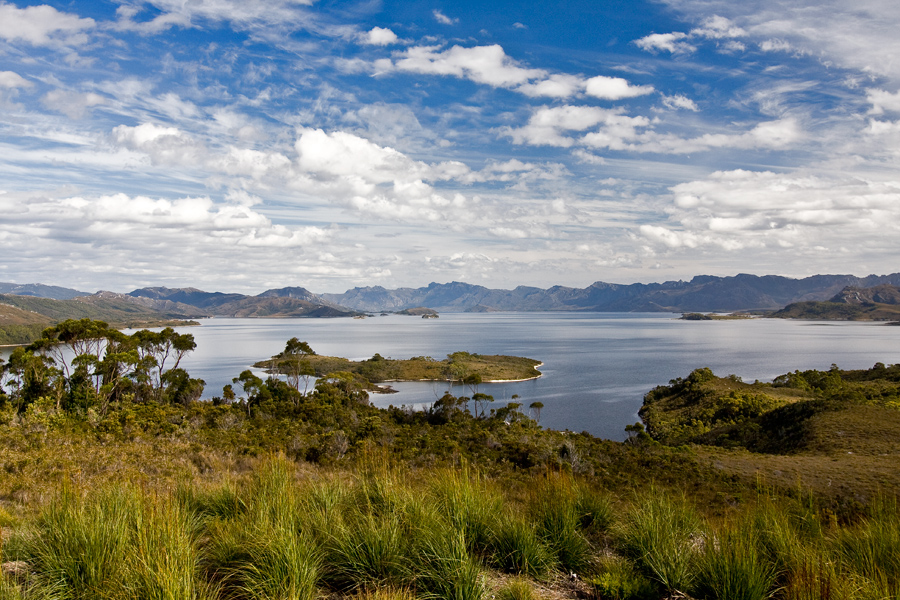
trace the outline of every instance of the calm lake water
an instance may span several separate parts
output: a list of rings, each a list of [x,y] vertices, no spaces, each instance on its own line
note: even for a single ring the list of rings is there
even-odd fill
[[[205,398],[221,394],[221,388],[254,362],[280,352],[292,336],[307,341],[318,354],[364,359],[376,353],[396,359],[428,355],[439,359],[454,351],[525,356],[542,361],[541,378],[526,382],[485,384],[479,390],[494,396],[497,406],[517,393],[525,406],[535,401],[542,401],[541,425],[551,428],[584,431],[610,439],[624,439],[624,427],[636,421],[644,392],[706,365],[718,375],[737,374],[746,381],[769,381],[780,374],[798,369],[828,369],[833,362],[843,368],[868,368],[877,362],[900,364],[900,328],[874,323],[816,322],[763,319],[724,321],[681,321],[676,315],[655,313],[524,313],[444,314],[438,319],[392,316],[357,319],[207,319],[199,326],[180,330],[194,335],[198,349],[182,363],[192,376],[206,380]],[[410,405],[420,407],[432,402],[448,388],[445,383],[408,382],[392,384],[400,393],[370,396],[375,406]]]

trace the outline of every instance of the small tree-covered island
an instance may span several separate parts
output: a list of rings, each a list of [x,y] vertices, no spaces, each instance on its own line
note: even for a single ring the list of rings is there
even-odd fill
[[[516,397],[501,406],[478,386],[493,380],[537,377],[538,360],[458,352],[440,360],[424,357],[396,360],[376,355],[362,362],[320,355],[295,337],[276,355],[245,371],[212,399],[182,365],[195,346],[193,336],[168,329],[123,334],[99,320],[66,320],[44,330],[39,341],[16,349],[0,367],[0,599],[360,599],[638,599],[880,599],[900,596],[900,471],[900,365],[878,364],[867,370],[794,371],[767,383],[746,382],[701,368],[646,393],[639,422],[627,427],[628,439],[620,442],[540,427],[542,403]],[[380,383],[405,379],[446,381],[448,391],[425,410],[372,407],[367,396]]]

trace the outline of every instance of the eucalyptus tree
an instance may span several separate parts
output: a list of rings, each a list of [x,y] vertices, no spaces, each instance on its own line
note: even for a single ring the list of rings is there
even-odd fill
[[[101,368],[102,358],[111,339],[120,334],[103,321],[84,318],[79,320],[68,319],[44,330],[40,338],[25,349],[34,355],[43,357],[45,366],[56,365],[59,370],[59,379],[54,387],[57,408],[61,408],[63,398],[68,394],[68,401],[85,408],[96,400],[102,385],[103,373]]]
[[[61,368],[66,378],[71,378],[73,367],[77,367],[79,357],[92,356],[99,362],[109,337],[116,331],[103,321],[84,318],[79,320],[68,319],[43,330],[40,339],[28,346],[27,350],[49,357]],[[80,363],[84,364],[88,359],[81,359]]]
[[[2,368],[2,381],[8,392],[10,400],[14,403],[17,412],[23,410],[27,405],[43,396],[54,395],[55,385],[59,382],[63,389],[65,384],[62,380],[62,375],[60,371],[53,367],[53,361],[49,357],[35,353],[22,347],[18,347],[11,354],[8,361]],[[57,407],[59,407],[62,394],[57,397]]]
[[[285,375],[286,383],[299,392],[300,388],[300,382],[303,381],[304,387],[303,393],[305,397],[308,393],[310,378],[315,375],[315,371],[307,357],[317,355],[306,341],[300,341],[296,336],[286,342],[285,350],[272,358],[275,363],[274,370]]]
[[[196,343],[192,334],[179,334],[169,326],[157,332],[145,329],[136,332],[130,337],[138,354],[134,376],[139,388],[139,397],[149,396],[159,402],[166,399],[171,392],[184,382],[184,377],[181,373],[180,364],[185,356],[196,349]]]

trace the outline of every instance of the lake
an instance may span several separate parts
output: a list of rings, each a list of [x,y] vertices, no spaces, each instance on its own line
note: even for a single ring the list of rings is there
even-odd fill
[[[493,395],[498,405],[517,393],[526,407],[532,402],[542,401],[541,426],[587,432],[608,439],[623,440],[625,426],[635,421],[645,392],[676,377],[685,377],[696,367],[710,367],[718,375],[736,374],[746,381],[770,381],[780,374],[799,369],[828,369],[833,362],[843,368],[868,368],[877,362],[900,364],[900,328],[877,323],[792,321],[775,319],[715,321],[684,321],[669,313],[443,313],[438,320],[396,315],[363,319],[206,319],[201,326],[180,329],[195,336],[198,349],[182,363],[192,376],[206,380],[205,398],[221,394],[221,388],[254,362],[280,352],[291,336],[307,341],[317,353],[360,360],[378,353],[385,357],[431,356],[440,360],[453,351],[524,356],[542,361],[541,378],[525,382],[485,384],[478,390]],[[370,396],[376,406],[425,406],[444,393],[447,383],[408,382],[392,384],[400,393]]]

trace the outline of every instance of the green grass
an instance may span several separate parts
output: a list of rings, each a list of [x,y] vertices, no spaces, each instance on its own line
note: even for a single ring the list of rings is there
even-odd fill
[[[727,525],[709,534],[705,540],[699,561],[699,573],[694,591],[697,596],[710,600],[765,600],[771,597],[775,591],[776,568],[759,549],[755,531],[745,523],[739,522],[732,525]]]
[[[489,550],[489,562],[492,566],[509,573],[528,575],[539,579],[546,578],[555,566],[555,562],[552,552],[541,539],[533,523],[515,513],[504,513],[497,521],[492,532]]]
[[[621,549],[647,577],[656,582],[667,592],[690,590],[695,580],[700,547],[705,538],[700,517],[693,507],[682,497],[672,497],[669,493],[656,489],[651,489],[636,496],[631,508],[626,514],[617,533],[618,542]]]
[[[593,525],[596,514],[588,515],[582,513],[581,494],[577,483],[568,475],[548,475],[548,479],[534,489],[531,500],[532,511],[539,536],[545,543],[557,562],[567,571],[579,573],[583,572],[590,562],[591,547],[581,531],[583,522],[589,521]]]

